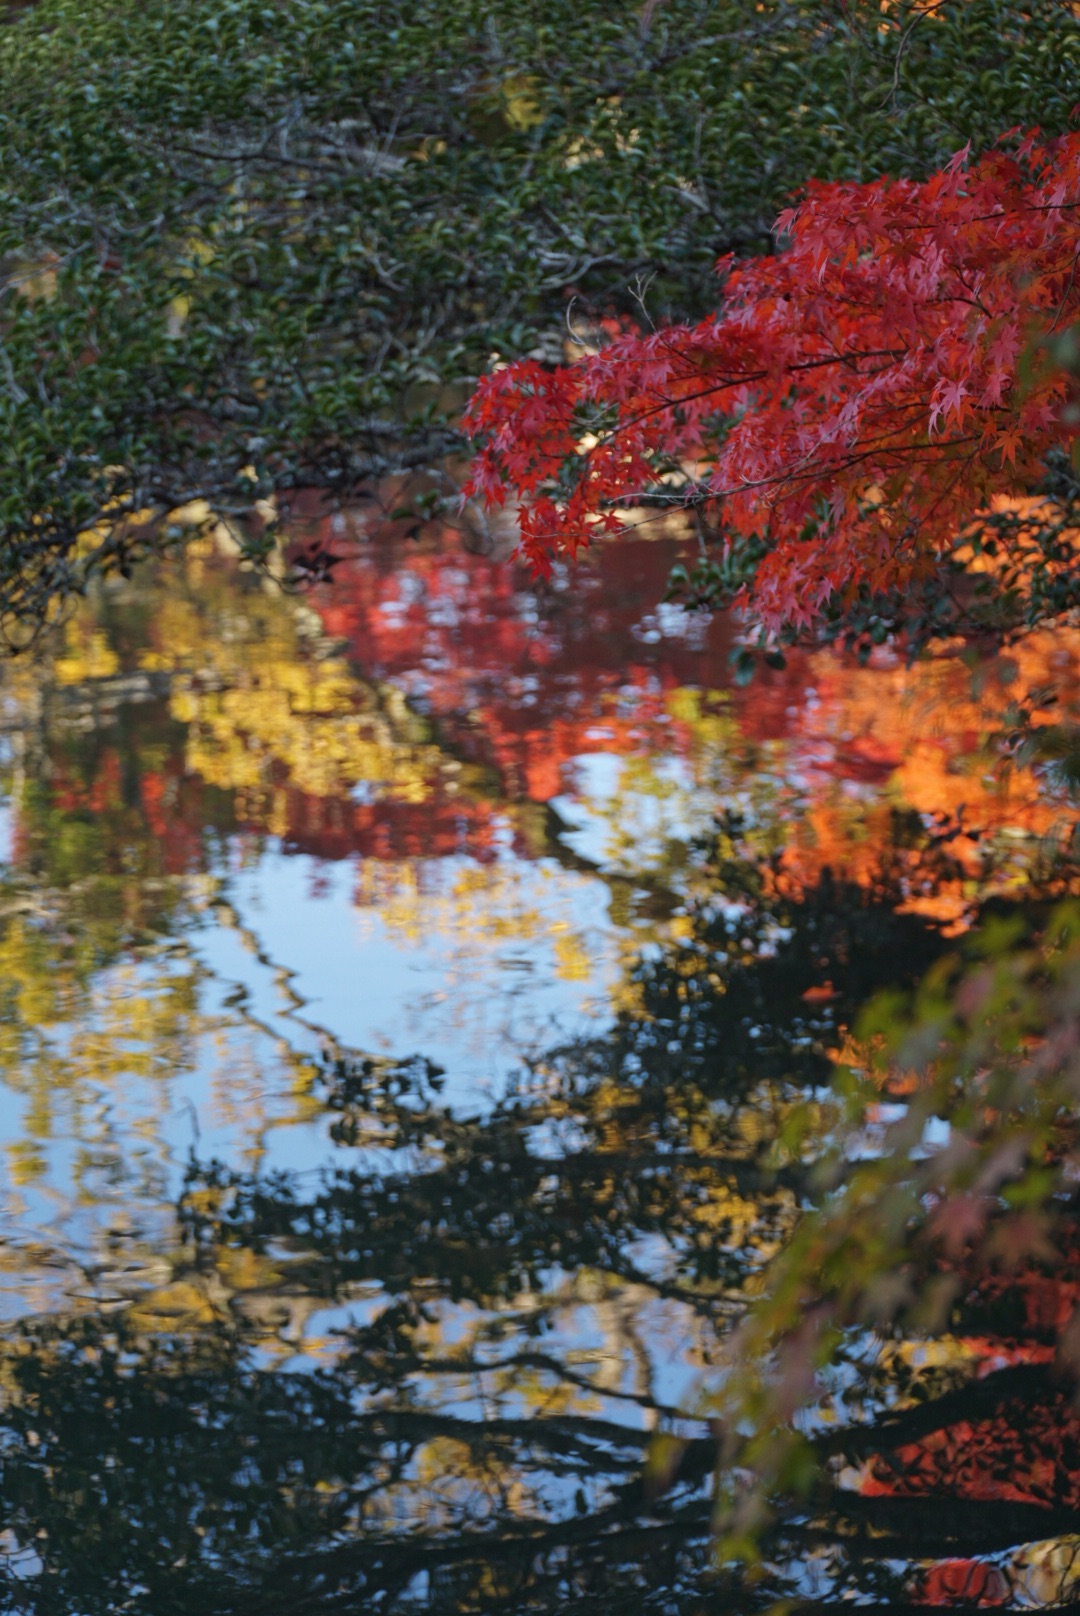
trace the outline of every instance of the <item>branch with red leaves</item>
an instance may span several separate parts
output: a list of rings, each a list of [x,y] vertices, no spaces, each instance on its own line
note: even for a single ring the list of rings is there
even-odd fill
[[[471,401],[464,425],[482,442],[469,490],[493,504],[520,497],[523,552],[541,574],[558,554],[572,555],[596,533],[622,531],[626,510],[644,499],[698,508],[729,542],[756,539],[765,550],[741,599],[770,631],[811,626],[825,607],[866,591],[900,591],[932,570],[962,528],[998,495],[1026,492],[1037,482],[1048,452],[1078,439],[1065,374],[1048,366],[1019,379],[1031,347],[1080,320],[1080,134],[1045,143],[1014,135],[973,163],[964,151],[927,182],[813,183],[800,203],[777,220],[781,251],[750,262],[721,261],[722,303],[716,315],[696,325],[619,335],[599,352],[558,370],[525,360],[485,377]]]

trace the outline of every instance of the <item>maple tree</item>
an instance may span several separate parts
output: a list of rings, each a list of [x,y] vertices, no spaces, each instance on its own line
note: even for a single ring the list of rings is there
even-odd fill
[[[469,488],[495,505],[520,496],[521,548],[541,574],[559,554],[573,555],[596,534],[622,531],[632,507],[693,510],[732,554],[751,560],[734,593],[773,637],[807,628],[828,608],[908,588],[933,571],[974,517],[1000,499],[1036,488],[1049,460],[1076,442],[1078,417],[1064,366],[1030,361],[1035,345],[1062,341],[1080,314],[1080,134],[1046,141],[1014,131],[974,162],[966,149],[926,181],[880,179],[870,184],[816,182],[777,220],[778,251],[752,261],[720,260],[723,298],[719,311],[698,323],[617,332],[597,351],[554,370],[530,358],[487,375],[474,394],[465,424],[482,442]]]

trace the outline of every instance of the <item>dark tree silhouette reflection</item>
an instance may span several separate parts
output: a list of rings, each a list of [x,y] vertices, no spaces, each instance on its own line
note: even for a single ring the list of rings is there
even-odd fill
[[[977,1565],[964,1574],[981,1598],[1000,1585],[977,1557],[1071,1530],[1080,1487],[1067,1393],[1018,1341],[1037,1342],[1039,1320],[1000,1292],[966,1330],[1013,1340],[1010,1365],[983,1377],[921,1369],[901,1357],[862,1384],[859,1432],[821,1435],[837,1466],[862,1465],[874,1484],[838,1485],[814,1513],[780,1516],[757,1579],[715,1568],[709,1535],[715,1438],[696,1398],[722,1355],[724,1339],[808,1193],[800,1168],[770,1168],[767,1147],[786,1108],[822,1084],[835,1034],[875,985],[915,979],[943,946],[932,926],[894,911],[885,874],[877,896],[829,883],[800,902],[766,901],[744,869],[742,904],[732,907],[737,870],[715,867],[726,903],[702,908],[681,946],[639,964],[641,1008],[600,1039],[552,1050],[523,1073],[515,1091],[483,1114],[457,1115],[441,1100],[438,1070],[329,1050],[318,1083],[333,1120],[334,1158],[315,1178],[249,1175],[193,1160],[178,1211],[183,1253],[166,1299],[17,1325],[3,1340],[5,1399],[0,1506],[6,1542],[4,1608],[27,1613],[397,1611],[751,1611],[781,1594],[919,1605],[965,1589],[962,1574],[916,1567],[919,1558]],[[962,1422],[1013,1448],[1061,1471],[1053,1486],[994,1503],[928,1467],[933,1441]],[[686,1439],[677,1470],[657,1487],[656,1456],[664,1432]],[[288,1356],[305,1329],[323,1337],[319,1353]],[[913,1388],[924,1401],[896,1413],[896,1394]],[[1064,1434],[1048,1447],[1047,1420]]]

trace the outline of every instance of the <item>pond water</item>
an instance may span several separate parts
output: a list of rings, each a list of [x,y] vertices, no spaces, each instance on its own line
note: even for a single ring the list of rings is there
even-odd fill
[[[208,536],[176,562],[99,589],[0,689],[4,795],[0,881],[0,1467],[0,1609],[25,1612],[664,1611],[765,1608],[777,1597],[898,1604],[1050,1603],[1074,1592],[1080,1431],[1062,1393],[1040,1379],[1049,1351],[1036,1308],[1007,1330],[978,1317],[938,1342],[892,1343],[858,1408],[834,1392],[821,1420],[862,1420],[917,1406],[921,1375],[984,1391],[957,1458],[957,1420],[875,1454],[839,1443],[833,1502],[780,1520],[756,1578],[716,1569],[709,1536],[715,1443],[708,1412],[730,1329],[796,1216],[804,1186],[767,1166],[766,1146],[793,1103],[819,1093],[854,1013],[879,987],[913,981],[981,911],[1071,889],[1074,810],[1051,780],[1001,768],[990,744],[1022,692],[1053,679],[1067,709],[1080,691],[1080,633],[1035,638],[972,676],[958,659],[868,667],[816,652],[737,690],[727,680],[734,626],[660,605],[674,547],[663,538],[625,541],[540,585],[509,563],[468,553],[452,530],[367,528],[362,511],[325,525],[349,538],[333,581],[297,599],[239,569]],[[687,1439],[665,1487],[650,1483],[662,1432]]]

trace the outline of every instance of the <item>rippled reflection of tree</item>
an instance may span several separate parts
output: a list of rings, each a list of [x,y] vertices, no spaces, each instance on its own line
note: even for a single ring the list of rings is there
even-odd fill
[[[789,1226],[802,1188],[798,1172],[770,1170],[764,1150],[784,1106],[822,1080],[835,1027],[879,981],[916,972],[941,946],[931,928],[863,894],[828,885],[810,899],[779,907],[751,891],[735,922],[729,906],[703,907],[683,944],[639,966],[640,1013],[623,1017],[610,1036],[549,1052],[488,1115],[455,1117],[440,1100],[438,1073],[422,1062],[398,1065],[334,1054],[321,1079],[338,1149],[318,1183],[230,1174],[212,1163],[193,1165],[181,1207],[186,1317],[140,1303],[114,1316],[25,1324],[7,1339],[3,1523],[10,1535],[8,1606],[30,1612],[357,1609],[502,1610],[693,1611],[727,1605],[726,1584],[710,1576],[708,1485],[716,1444],[699,1423],[672,1486],[650,1499],[641,1481],[653,1434],[680,1414],[656,1378],[657,1351],[687,1349],[705,1369],[754,1277]],[[271,1366],[321,1306],[352,1300],[356,1317],[330,1350],[289,1374]],[[572,1309],[585,1309],[602,1340],[592,1353],[568,1349],[563,1326]],[[832,998],[811,992],[829,972]]]

